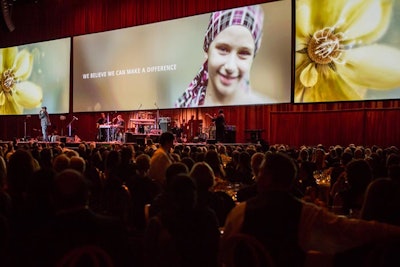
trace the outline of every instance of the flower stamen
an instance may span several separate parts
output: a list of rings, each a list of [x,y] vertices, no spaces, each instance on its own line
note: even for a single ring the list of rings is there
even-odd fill
[[[1,86],[3,90],[3,91],[7,92],[11,92],[16,82],[15,76],[12,70],[8,69],[2,73],[1,82]]]
[[[334,33],[335,28],[331,27],[326,27],[326,28],[316,31],[313,35],[308,44],[307,49],[307,53],[311,60],[318,64],[329,64],[333,62],[336,63],[341,64],[345,63],[340,60],[342,54],[343,48],[340,41],[344,38],[342,33]]]

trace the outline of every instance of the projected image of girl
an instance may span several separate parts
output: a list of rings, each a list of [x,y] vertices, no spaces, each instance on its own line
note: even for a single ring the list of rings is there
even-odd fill
[[[183,94],[175,103],[175,107],[187,107],[229,105],[247,104],[263,102],[270,102],[267,97],[253,92],[250,83],[250,72],[254,58],[261,44],[264,16],[263,10],[260,6],[256,5],[215,12],[211,14],[209,24],[206,33],[203,47],[206,59],[200,70]]]

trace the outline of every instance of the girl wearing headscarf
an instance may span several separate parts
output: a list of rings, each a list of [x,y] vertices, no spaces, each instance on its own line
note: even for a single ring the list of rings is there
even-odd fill
[[[175,107],[192,107],[203,106],[252,103],[261,100],[251,92],[250,81],[250,71],[253,60],[261,43],[262,31],[264,16],[262,8],[258,5],[249,6],[219,11],[212,13],[206,33],[203,48],[205,53],[206,59],[200,70],[183,94],[175,103]]]

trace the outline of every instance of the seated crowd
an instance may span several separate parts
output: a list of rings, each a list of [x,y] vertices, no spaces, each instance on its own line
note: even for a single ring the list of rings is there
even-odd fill
[[[351,261],[357,266],[390,266],[383,254],[400,263],[400,258],[394,257],[400,250],[400,152],[396,146],[381,148],[377,146],[365,147],[351,144],[345,147],[338,145],[327,148],[322,145],[294,148],[286,145],[234,144],[175,144],[173,133],[165,132],[160,137],[159,143],[142,146],[130,144],[115,144],[98,146],[94,143],[82,143],[75,149],[66,148],[63,144],[46,144],[34,143],[21,146],[11,143],[0,148],[0,264],[7,267],[28,266],[200,266],[232,266],[232,258],[240,266],[253,266],[249,251],[242,246],[232,250],[233,240],[239,236],[250,237],[263,247],[276,267],[310,266],[309,251],[327,255],[325,265],[344,266]]]

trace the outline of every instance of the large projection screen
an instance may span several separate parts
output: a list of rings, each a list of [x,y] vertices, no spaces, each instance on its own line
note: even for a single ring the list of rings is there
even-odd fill
[[[204,37],[209,21],[211,13],[199,15],[151,24],[92,34],[73,37],[73,112],[148,110],[175,108],[177,100],[189,85],[206,59],[203,49]],[[261,5],[264,12],[263,35],[261,46],[254,59],[251,69],[250,79],[253,90],[259,95],[264,96],[250,102],[231,103],[231,105],[246,105],[280,103],[288,103],[291,99],[291,45],[292,19],[291,0],[285,0],[266,3]]]
[[[306,103],[395,99],[400,99],[400,0],[381,0],[367,1],[351,0],[343,1],[295,0],[295,35],[296,49],[295,53],[294,103]]]
[[[50,114],[55,114],[68,113],[70,100],[70,71],[71,49],[71,38],[66,38],[22,45],[0,49],[1,64],[0,73],[0,115],[31,114],[38,114],[42,106],[46,106]]]

